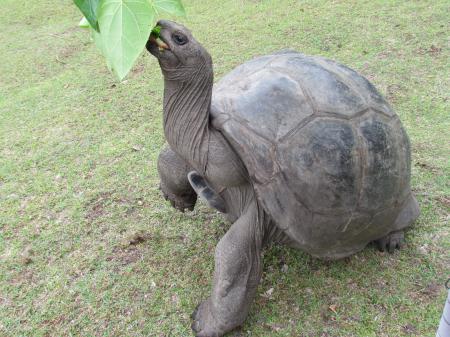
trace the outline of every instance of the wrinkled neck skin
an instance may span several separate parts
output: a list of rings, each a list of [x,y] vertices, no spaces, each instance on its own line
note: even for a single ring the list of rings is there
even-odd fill
[[[213,74],[212,65],[205,63],[200,66],[189,68],[163,69],[163,73],[165,82],[164,95],[164,118],[163,122],[165,137],[171,148],[176,152],[201,174],[205,173],[208,160],[209,128],[209,114],[211,102],[213,79]]]

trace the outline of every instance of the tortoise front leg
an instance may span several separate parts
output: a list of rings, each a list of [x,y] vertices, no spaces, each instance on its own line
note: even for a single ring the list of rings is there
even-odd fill
[[[160,178],[160,188],[166,200],[170,200],[173,207],[184,212],[184,209],[193,210],[197,199],[197,195],[191,186],[187,177],[187,175],[192,169],[184,160],[166,145],[160,153],[158,160],[158,171]]]
[[[255,296],[262,272],[261,254],[263,238],[263,226],[258,218],[257,206],[253,204],[234,224],[217,245],[215,255],[215,269],[212,294],[208,299],[200,304],[192,315],[193,320],[192,327],[197,337],[213,337],[220,336],[240,325],[244,322],[248,314],[250,306]]]

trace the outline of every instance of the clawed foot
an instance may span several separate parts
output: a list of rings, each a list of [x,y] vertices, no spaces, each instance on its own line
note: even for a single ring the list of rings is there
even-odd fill
[[[197,307],[192,314],[191,317],[193,321],[191,327],[197,337],[218,337],[223,336],[226,331],[220,328],[220,324],[216,321],[212,315],[210,308],[210,304],[209,300],[206,300],[197,306]]]
[[[160,185],[160,189],[162,192],[163,196],[165,200],[169,200],[172,206],[173,207],[178,210],[184,213],[186,209],[193,212],[197,198],[197,194],[189,194],[177,196],[170,193],[166,191],[162,185]]]
[[[396,231],[398,232],[393,232],[382,238],[374,241],[380,251],[384,252],[387,251],[392,254],[395,250],[395,249],[399,249],[403,246],[404,240],[404,232],[402,231]]]

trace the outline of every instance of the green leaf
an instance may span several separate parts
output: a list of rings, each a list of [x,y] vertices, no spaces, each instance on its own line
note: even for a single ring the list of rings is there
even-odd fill
[[[79,27],[84,28],[89,28],[90,26],[90,25],[86,18],[84,16],[80,21],[78,25]]]
[[[95,43],[97,48],[104,57],[105,57],[108,69],[111,71],[112,71],[112,67],[110,62],[106,56],[105,46],[103,42],[101,34],[95,30],[91,28],[91,36]]]
[[[101,0],[74,0],[74,2],[83,14],[89,23],[95,30],[99,31],[98,21],[97,16],[98,6]]]
[[[152,5],[156,12],[163,11],[167,13],[176,15],[181,16],[185,16],[186,14],[185,10],[181,2],[181,0],[152,0]]]
[[[157,25],[159,26],[156,26],[152,29],[151,34],[155,36],[157,38],[161,37],[160,36],[161,28],[161,26]]]
[[[98,20],[101,32],[103,52],[113,71],[121,81],[125,77],[144,48],[155,22],[155,11],[147,0],[102,0],[98,15]]]

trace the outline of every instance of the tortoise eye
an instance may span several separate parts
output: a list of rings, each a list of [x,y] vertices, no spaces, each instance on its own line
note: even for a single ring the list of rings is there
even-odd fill
[[[179,45],[183,45],[187,43],[188,41],[187,37],[179,33],[174,33],[172,36],[173,41],[177,44]]]

